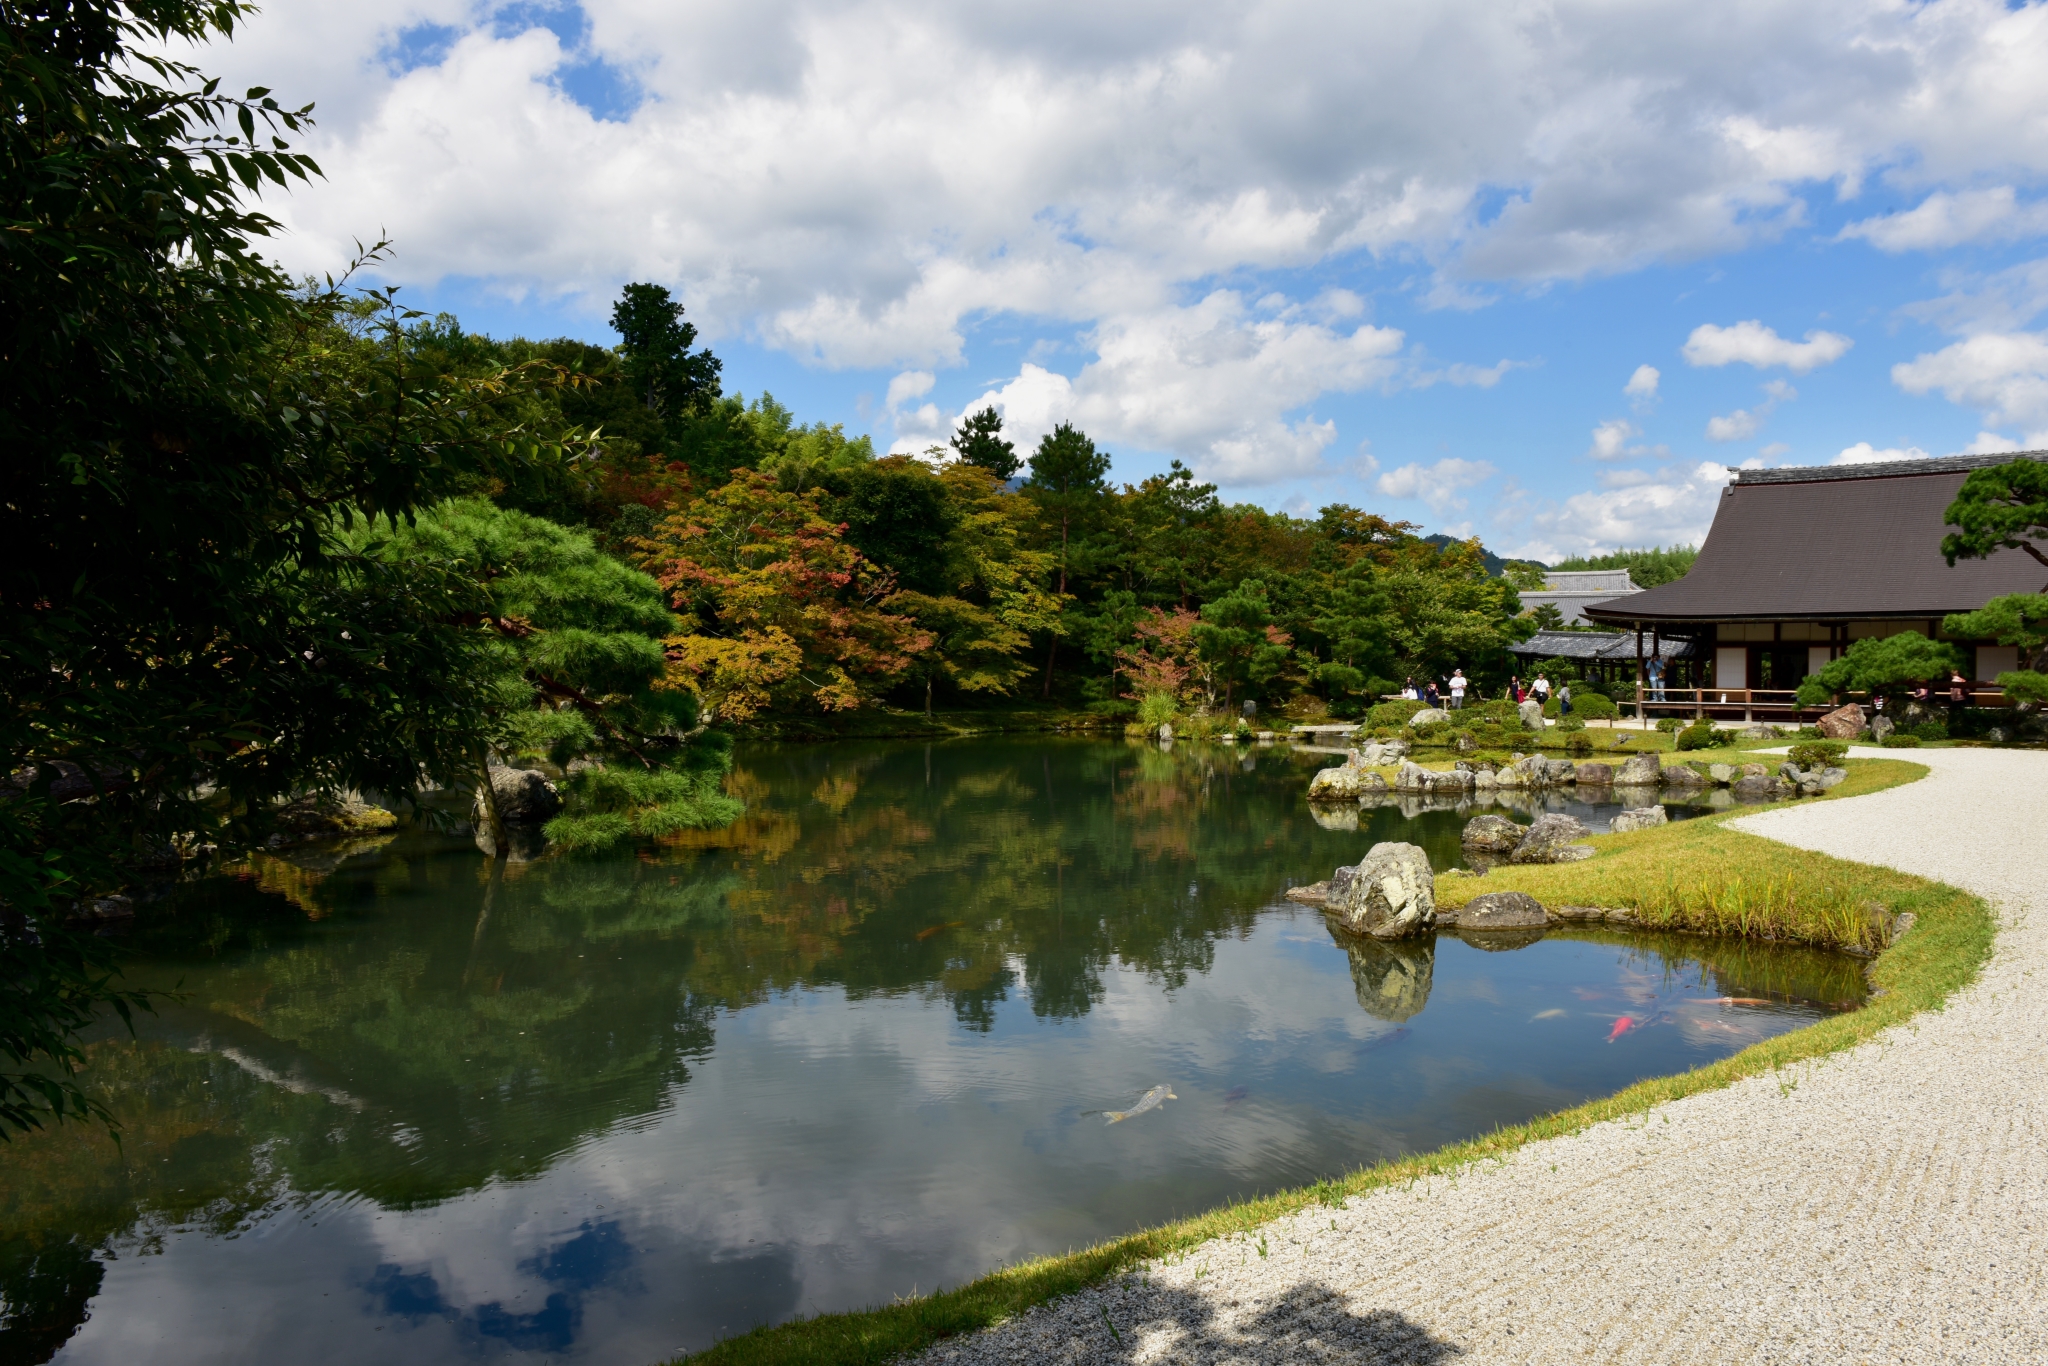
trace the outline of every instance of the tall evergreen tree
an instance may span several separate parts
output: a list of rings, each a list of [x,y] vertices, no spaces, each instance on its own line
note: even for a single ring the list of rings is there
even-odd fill
[[[962,460],[986,470],[1000,480],[1006,481],[1014,477],[1022,464],[1012,443],[1002,437],[1002,418],[992,405],[965,418],[951,445]]]
[[[626,284],[611,314],[611,325],[620,335],[627,377],[644,406],[663,416],[693,412],[719,395],[722,364],[708,349],[690,352],[698,333],[693,324],[683,320],[684,306],[674,301],[667,287],[645,283]]]

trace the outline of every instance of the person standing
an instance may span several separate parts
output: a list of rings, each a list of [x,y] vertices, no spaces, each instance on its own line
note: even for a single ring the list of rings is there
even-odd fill
[[[1530,690],[1533,698],[1540,704],[1547,704],[1550,696],[1551,686],[1546,675],[1540,674],[1534,679]]]
[[[1969,691],[1968,682],[1959,671],[1952,670],[1948,685],[1948,699],[1949,721],[1952,732],[1961,712],[1969,701]]]
[[[1558,689],[1559,714],[1561,718],[1569,717],[1571,713],[1572,702],[1569,681],[1564,681]]]
[[[1662,704],[1666,700],[1664,688],[1665,671],[1662,658],[1652,658],[1647,666],[1649,689],[1649,701]]]
[[[1511,676],[1507,689],[1508,698],[1518,705],[1525,699],[1525,693],[1519,676]]]
[[[1435,679],[1426,681],[1423,700],[1430,709],[1438,709],[1440,702],[1440,696]]]
[[[1468,689],[1468,683],[1461,669],[1455,669],[1449,681],[1450,699],[1451,710],[1458,710],[1462,708],[1465,695]]]

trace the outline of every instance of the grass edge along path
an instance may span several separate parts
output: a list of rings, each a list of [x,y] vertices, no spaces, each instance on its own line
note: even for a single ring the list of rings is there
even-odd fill
[[[1455,1171],[1479,1160],[1501,1158],[1531,1142],[1578,1133],[1588,1127],[1851,1047],[1923,1011],[1940,1008],[1951,995],[1974,980],[1991,951],[1996,922],[1982,899],[1953,887],[1885,870],[1898,888],[1891,909],[1915,914],[1914,927],[1869,966],[1876,993],[1863,1007],[1763,1041],[1720,1061],[1684,1073],[1644,1080],[1616,1094],[1422,1154],[1394,1159],[1310,1186],[1254,1198],[1110,1240],[1088,1248],[996,1270],[957,1287],[865,1310],[830,1313],[753,1330],[676,1361],[701,1366],[832,1366],[888,1362],[957,1335],[995,1326],[1037,1305],[1086,1289],[1136,1265],[1228,1234],[1247,1231],[1315,1204],[1339,1205],[1348,1197]],[[1889,760],[1866,760],[1824,800],[1863,795],[1926,776],[1925,766]],[[1753,806],[1614,838],[1654,845],[1654,837],[1771,808]],[[1864,869],[1811,851],[1795,850],[1801,859]],[[1772,843],[1734,830],[1727,836]]]

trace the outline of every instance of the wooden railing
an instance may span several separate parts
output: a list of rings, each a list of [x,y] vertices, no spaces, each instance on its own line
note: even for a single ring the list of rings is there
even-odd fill
[[[1796,690],[1780,689],[1651,687],[1647,684],[1637,684],[1636,717],[1643,720],[1659,716],[1689,715],[1696,718],[1712,715],[1726,715],[1739,709],[1745,722],[1754,720],[1758,714],[1796,720],[1803,713],[1820,714],[1832,709],[1835,703],[1803,707],[1797,701]],[[2006,705],[2002,692],[1995,688],[1972,688],[1965,705],[1985,707]],[[1945,690],[1931,698],[1937,705],[1946,705],[1950,700]],[[1909,698],[1902,693],[1891,700],[1902,706]]]

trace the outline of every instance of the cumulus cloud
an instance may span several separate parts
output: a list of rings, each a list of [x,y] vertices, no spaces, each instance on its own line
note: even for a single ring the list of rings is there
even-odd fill
[[[1941,249],[1972,241],[2020,238],[2048,231],[2048,204],[2019,204],[2011,186],[1955,193],[1936,191],[1911,210],[1862,220],[1846,226],[1839,235],[1842,239],[1862,239],[1886,253]]]
[[[1592,458],[1598,460],[1612,460],[1624,458],[1630,454],[1627,444],[1630,438],[1640,433],[1634,424],[1625,419],[1612,419],[1599,424],[1593,429],[1592,442],[1587,453]]]
[[[1622,390],[1639,410],[1644,410],[1654,405],[1659,395],[1660,371],[1651,365],[1643,364],[1637,367]]]
[[[1419,499],[1439,515],[1464,509],[1468,502],[1460,494],[1492,478],[1499,471],[1489,462],[1446,458],[1430,464],[1408,463],[1380,475],[1376,483],[1377,492],[1386,497]]]
[[[233,46],[201,56],[231,84],[260,82],[322,109],[311,146],[330,178],[277,204],[294,231],[282,248],[292,269],[332,267],[356,238],[386,226],[400,243],[397,271],[417,282],[458,275],[518,297],[580,300],[593,311],[627,277],[674,285],[713,338],[744,332],[818,364],[929,368],[961,359],[963,320],[1006,309],[1087,325],[1172,303],[1189,283],[1242,269],[1300,269],[1359,253],[1427,262],[1426,298],[1440,306],[1483,307],[1493,284],[1581,278],[1763,242],[1803,221],[1805,188],[1832,181],[1846,195],[1879,172],[1949,196],[1864,228],[1871,240],[1902,241],[1994,212],[1983,179],[2048,173],[2048,142],[2015,131],[2039,126],[2048,97],[2038,79],[2042,16],[1976,0],[1906,6],[1851,0],[1728,9],[1664,0],[1624,8],[1565,0],[1534,23],[1520,8],[1467,0],[1424,6],[1315,0],[1284,7],[1144,1],[1127,5],[959,6],[932,0],[713,0],[688,7],[624,0],[550,6],[542,29],[537,9],[446,0],[367,0],[359,6],[276,5],[253,17]]]
[[[1527,539],[1509,553],[1547,561],[1630,546],[1700,543],[1709,528],[1723,488],[1733,473],[1732,467],[1714,462],[1700,462],[1692,467],[1652,477],[1602,480],[1608,486],[1530,510],[1527,520]]]
[[[1893,448],[1876,448],[1866,440],[1844,449],[1829,463],[1835,465],[1853,465],[1924,459],[1928,458],[1928,452],[1917,447]]]
[[[1938,389],[1949,401],[1981,409],[1991,422],[2013,422],[2029,429],[2028,442],[2040,440],[2039,433],[2048,432],[2048,335],[2023,333],[1984,333],[1892,366],[1891,379],[1907,393],[1922,394]]]
[[[1711,441],[1722,442],[1746,439],[1753,437],[1778,404],[1796,399],[1798,391],[1785,380],[1775,379],[1762,386],[1767,399],[1750,410],[1739,409],[1725,416],[1711,416],[1706,426],[1706,434]]]
[[[1951,277],[1946,280],[1949,292],[1935,299],[1908,304],[1901,311],[1904,315],[1962,334],[1989,331],[2020,331],[2048,308],[2048,258],[2040,258],[1980,277]]]
[[[1799,374],[1838,360],[1854,344],[1848,337],[1824,331],[1809,331],[1802,342],[1786,340],[1757,320],[1746,320],[1726,328],[1706,323],[1693,330],[1682,349],[1683,358],[1695,367],[1718,367],[1740,362],[1759,369],[1783,366]]]

